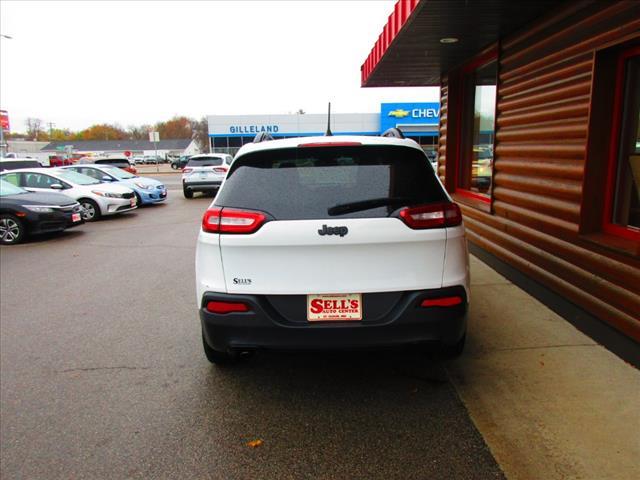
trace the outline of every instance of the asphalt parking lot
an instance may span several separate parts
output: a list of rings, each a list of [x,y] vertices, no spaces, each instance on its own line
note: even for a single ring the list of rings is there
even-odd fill
[[[200,478],[245,479],[436,478],[469,479],[504,478],[500,470],[457,395],[441,363],[420,352],[388,352],[300,354],[260,353],[233,370],[212,367],[203,356],[194,293],[194,250],[200,219],[211,197],[182,198],[178,175],[157,176],[170,188],[168,202],[15,246],[0,248],[0,295],[1,478]],[[246,445],[260,439],[260,447]]]

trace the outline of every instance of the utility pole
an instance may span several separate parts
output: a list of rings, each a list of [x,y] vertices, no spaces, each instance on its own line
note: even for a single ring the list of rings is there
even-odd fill
[[[0,127],[0,158],[4,158],[5,154],[5,147],[4,132],[4,128],[1,124]]]
[[[149,138],[150,142],[153,142],[155,150],[155,158],[156,170],[158,174],[159,172],[159,164],[157,152],[157,143],[160,139],[159,132],[155,131],[149,131]]]
[[[49,136],[51,140],[53,129],[53,127],[56,125],[52,122],[48,122],[49,130]]]

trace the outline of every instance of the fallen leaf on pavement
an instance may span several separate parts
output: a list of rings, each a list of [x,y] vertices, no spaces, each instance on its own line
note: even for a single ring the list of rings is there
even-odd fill
[[[248,441],[247,446],[254,448],[261,446],[263,444],[263,440],[259,439],[255,439],[257,440]]]

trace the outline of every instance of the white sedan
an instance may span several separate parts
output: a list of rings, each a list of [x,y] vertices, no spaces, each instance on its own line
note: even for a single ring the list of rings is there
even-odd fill
[[[87,221],[94,221],[105,215],[112,215],[132,210],[137,207],[135,194],[131,189],[120,185],[110,184],[104,184],[97,180],[88,176],[68,170],[55,168],[31,168],[8,171],[3,173],[0,178],[29,191],[38,192],[60,192],[78,201],[84,209],[83,218]]]

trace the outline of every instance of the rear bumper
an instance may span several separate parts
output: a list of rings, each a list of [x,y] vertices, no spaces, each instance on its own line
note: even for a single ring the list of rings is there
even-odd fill
[[[193,182],[183,181],[183,188],[190,191],[195,192],[200,192],[217,190],[221,187],[222,180],[210,180],[212,181],[200,182]]]
[[[311,323],[306,320],[306,310],[298,307],[299,318],[284,317],[276,310],[266,296],[227,294],[206,292],[203,296],[199,312],[205,339],[212,349],[223,351],[234,349],[290,349],[299,350],[377,348],[416,344],[437,343],[452,345],[462,338],[466,330],[468,304],[465,289],[461,286],[438,289],[403,292],[393,306],[382,311],[372,311],[368,308],[366,295],[363,299],[364,319],[358,322],[336,322]],[[252,311],[243,313],[213,314],[206,310],[206,303],[213,300],[222,301],[244,302],[250,305]],[[462,304],[451,307],[435,307],[423,308],[419,306],[424,298],[458,295],[464,299]],[[300,306],[300,296],[290,296],[292,302]]]

